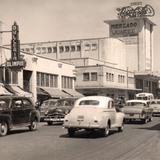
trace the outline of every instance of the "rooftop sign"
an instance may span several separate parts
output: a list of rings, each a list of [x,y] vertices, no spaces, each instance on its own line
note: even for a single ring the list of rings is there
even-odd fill
[[[129,6],[124,7],[120,8],[117,8],[118,16],[121,19],[136,18],[146,17],[150,17],[155,15],[155,12],[152,6],[148,4],[144,6],[143,7],[141,2],[138,2],[136,3],[133,4],[133,3]]]

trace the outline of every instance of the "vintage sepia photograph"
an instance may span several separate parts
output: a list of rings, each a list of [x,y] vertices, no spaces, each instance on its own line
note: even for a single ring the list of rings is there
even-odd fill
[[[160,2],[156,0],[45,0],[0,0],[0,149],[0,160],[160,160],[160,43]]]

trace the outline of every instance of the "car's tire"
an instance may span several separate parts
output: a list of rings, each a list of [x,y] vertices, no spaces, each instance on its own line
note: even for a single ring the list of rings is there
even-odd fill
[[[29,128],[30,131],[34,131],[37,130],[38,126],[38,122],[36,118],[33,120],[32,120],[30,125]]]
[[[68,133],[69,137],[73,137],[75,133],[75,130],[72,128],[68,128]]]
[[[153,121],[153,117],[150,117],[149,120],[151,123]]]
[[[110,128],[108,123],[106,127],[107,128],[105,128],[101,130],[102,134],[103,137],[107,137],[109,134]]]
[[[6,122],[2,122],[1,124],[0,122],[0,136],[6,136],[8,132],[8,124]]]
[[[53,122],[49,121],[47,123],[49,126],[53,124]]]
[[[118,128],[118,132],[123,132],[124,128],[124,123],[121,123],[123,124],[119,127]]]
[[[144,124],[148,123],[148,118],[143,119],[142,121]]]

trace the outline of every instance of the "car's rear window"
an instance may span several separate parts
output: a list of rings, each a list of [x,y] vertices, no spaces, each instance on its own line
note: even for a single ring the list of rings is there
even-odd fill
[[[99,101],[97,100],[82,100],[82,102],[81,100],[79,104],[80,106],[83,105],[88,105],[88,106],[92,105],[96,106],[99,105]]]
[[[146,106],[146,104],[141,102],[129,102],[128,101],[127,106]]]
[[[9,100],[7,99],[0,99],[0,108],[5,108],[9,107]]]

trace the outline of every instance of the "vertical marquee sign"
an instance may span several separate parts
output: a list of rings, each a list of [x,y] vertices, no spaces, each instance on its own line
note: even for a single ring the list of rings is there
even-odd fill
[[[16,61],[19,60],[20,56],[20,47],[19,32],[19,28],[17,24],[16,23],[15,21],[14,24],[12,26],[12,33],[11,48],[11,59],[12,61]]]
[[[14,24],[12,26],[12,33],[11,48],[11,59],[6,62],[6,66],[9,67],[16,67],[21,68],[25,67],[26,63],[24,59],[21,58],[20,53],[20,47],[19,32],[19,27],[15,21]]]

